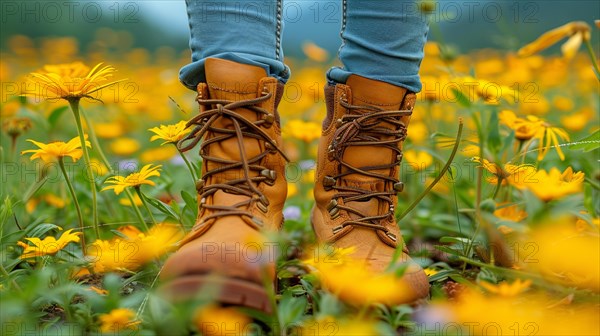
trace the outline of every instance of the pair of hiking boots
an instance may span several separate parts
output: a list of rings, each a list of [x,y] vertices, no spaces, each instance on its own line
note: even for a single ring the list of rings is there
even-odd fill
[[[202,179],[197,182],[199,212],[196,224],[183,240],[179,249],[167,259],[161,274],[167,292],[178,297],[192,296],[199,290],[211,285],[218,290],[215,298],[223,304],[246,306],[269,312],[271,308],[265,288],[265,280],[275,282],[275,245],[267,238],[269,232],[281,230],[284,220],[282,212],[287,193],[285,174],[286,157],[282,148],[281,132],[277,107],[282,97],[284,86],[259,67],[217,59],[207,59],[205,65],[206,82],[197,86],[200,113],[188,122],[193,131],[179,143],[182,150],[189,150],[201,141]],[[327,114],[319,144],[314,190],[315,204],[310,218],[318,241],[339,248],[354,247],[353,257],[361,261],[376,274],[384,271],[392,261],[409,265],[402,278],[410,287],[409,300],[418,300],[428,295],[429,285],[425,273],[408,255],[394,215],[398,192],[402,192],[403,184],[398,179],[404,141],[416,96],[403,88],[352,74],[345,84],[330,85],[325,88]],[[394,260],[394,253],[399,245],[403,254]]]

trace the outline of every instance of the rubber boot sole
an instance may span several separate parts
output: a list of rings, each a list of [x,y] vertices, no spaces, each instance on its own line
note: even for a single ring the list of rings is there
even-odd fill
[[[160,291],[174,301],[183,301],[193,299],[199,295],[204,295],[203,291],[210,291],[209,293],[214,300],[219,303],[225,305],[241,306],[256,309],[268,313],[272,312],[271,304],[266,290],[258,284],[240,279],[222,277],[218,277],[206,275],[194,275],[182,276],[171,280],[163,285]]]

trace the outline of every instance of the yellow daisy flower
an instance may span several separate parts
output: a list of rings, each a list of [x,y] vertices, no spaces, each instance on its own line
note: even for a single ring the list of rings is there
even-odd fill
[[[136,329],[137,325],[142,322],[134,320],[135,316],[135,312],[130,309],[124,308],[117,308],[119,309],[114,309],[107,314],[100,315],[99,320],[101,325],[100,328],[103,333],[107,333],[111,332],[118,333],[126,329]]]
[[[139,187],[143,184],[154,186],[155,184],[154,182],[148,179],[149,178],[155,176],[160,176],[159,170],[162,166],[160,165],[152,167],[152,164],[148,164],[143,167],[139,172],[132,173],[126,177],[118,176],[114,176],[107,179],[106,183],[110,183],[114,185],[104,187],[102,191],[113,189],[117,196],[127,187]]]
[[[535,116],[528,115],[525,119],[517,117],[512,111],[506,110],[501,112],[499,116],[500,122],[504,124],[515,131],[515,137],[520,140],[525,140],[534,139],[538,140],[538,160],[542,160],[551,148],[554,147],[560,159],[564,161],[565,157],[560,146],[559,139],[569,141],[570,139],[569,135],[561,128],[552,126],[544,120]]]
[[[24,95],[38,98],[53,99],[63,99],[68,100],[79,99],[84,97],[92,99],[91,94],[123,80],[107,82],[113,75],[116,69],[111,66],[102,66],[102,62],[98,64],[92,69],[80,62],[75,63],[44,66],[41,72],[31,73],[31,81],[35,84],[32,91],[26,91]]]
[[[555,44],[559,41],[566,37],[570,38],[561,46],[561,50],[566,59],[573,58],[582,42],[590,40],[590,28],[588,24],[581,21],[571,22],[542,34],[538,39],[523,47],[518,51],[518,55],[522,57],[530,56],[543,50]]]
[[[32,246],[20,241],[16,244],[25,249],[19,259],[23,259],[48,255],[53,255],[64,248],[64,247],[71,242],[79,242],[80,240],[79,236],[81,232],[72,233],[73,229],[69,229],[62,234],[58,240],[54,237],[48,236],[42,240],[36,237],[26,238],[24,239],[35,245]]]
[[[151,137],[150,141],[154,141],[160,139],[166,141],[161,144],[162,145],[169,143],[175,143],[182,139],[188,133],[186,121],[182,121],[171,125],[161,125],[158,127],[151,128],[148,130],[156,134]]]
[[[66,156],[71,157],[73,161],[77,161],[82,156],[83,152],[81,148],[81,142],[78,136],[66,142],[54,142],[46,144],[29,139],[26,141],[28,141],[39,147],[39,149],[27,150],[21,152],[20,154],[33,153],[30,160],[38,159],[38,158],[47,163],[53,162]],[[92,147],[90,143],[87,139],[87,135],[85,135],[86,140],[84,144],[88,147]]]
[[[531,178],[532,183],[527,184],[528,189],[536,195],[540,199],[546,202],[572,194],[581,192],[583,187],[584,173],[582,172],[574,172],[572,168],[568,167],[562,174],[557,168],[552,168],[548,173],[544,170],[540,170],[534,175]]]
[[[515,296],[521,293],[530,287],[531,283],[531,280],[527,280],[523,281],[521,279],[517,279],[512,283],[510,284],[504,281],[498,284],[493,284],[483,281],[479,284],[489,292],[502,296]]]
[[[516,165],[508,163],[503,166],[491,162],[485,159],[481,159],[480,157],[473,157],[473,161],[480,163],[482,168],[493,175],[486,177],[487,182],[491,184],[497,184],[500,177],[501,179],[501,185],[509,184],[518,188],[521,189],[525,188],[526,184],[535,181],[532,178],[536,171],[534,166],[526,164]]]
[[[211,305],[200,308],[194,314],[193,322],[201,333],[208,336],[215,335],[222,335],[225,330],[236,330],[240,331],[245,330],[251,321],[250,318],[233,307],[220,307]],[[219,326],[216,329],[215,326]]]

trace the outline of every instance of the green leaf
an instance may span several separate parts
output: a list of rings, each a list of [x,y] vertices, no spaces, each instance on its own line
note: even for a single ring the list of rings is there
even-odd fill
[[[493,153],[497,153],[499,148],[501,147],[502,143],[499,131],[499,121],[497,109],[493,109],[490,118],[488,126],[488,140],[489,146]]]
[[[600,130],[596,130],[595,132],[588,136],[576,141],[572,143],[567,143],[569,149],[574,150],[581,150],[587,152],[596,149],[600,147]]]
[[[457,101],[458,104],[464,107],[470,108],[472,105],[471,101],[465,96],[463,92],[455,88],[451,88],[452,92],[455,94]]]
[[[179,222],[180,219],[178,214],[174,211],[172,207],[165,203],[157,199],[148,197],[146,195],[146,200],[155,208],[161,212],[169,217],[170,217]]]
[[[291,326],[301,321],[306,309],[307,301],[305,296],[295,297],[289,289],[282,296],[281,300],[280,300],[278,309],[279,321],[282,326]]]
[[[49,124],[53,127],[55,126],[57,122],[65,111],[68,109],[68,106],[63,106],[55,109],[49,114],[48,119]]]

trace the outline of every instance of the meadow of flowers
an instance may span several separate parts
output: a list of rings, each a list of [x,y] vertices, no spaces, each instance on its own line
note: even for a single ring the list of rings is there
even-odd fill
[[[102,29],[86,50],[70,37],[36,40],[20,35],[11,37],[0,61],[2,139],[0,150],[2,177],[0,192],[0,335],[44,334],[100,334],[185,335],[191,333],[261,335],[600,335],[600,265],[599,72],[588,40],[599,31],[575,22],[552,31],[519,51],[486,50],[460,55],[441,43],[427,43],[421,74],[424,85],[409,128],[401,174],[407,190],[401,194],[396,215],[412,256],[424,267],[431,285],[431,300],[416,307],[405,301],[395,272],[375,277],[347,256],[348,252],[315,245],[309,221],[317,144],[325,111],[322,89],[325,84],[324,72],[334,63],[334,57],[314,44],[306,44],[305,57],[287,60],[294,72],[280,106],[285,150],[291,161],[286,170],[289,190],[284,230],[274,239],[287,247],[279,254],[273,315],[214,304],[209,288],[191,303],[173,304],[161,295],[158,277],[164,260],[194,223],[197,211],[196,188],[200,159],[197,151],[180,152],[175,144],[190,131],[184,123],[196,114],[195,95],[177,81],[178,68],[189,60],[189,53],[165,47],[154,51],[122,47],[131,44],[127,32]],[[567,37],[561,55],[541,56],[538,51]],[[329,263],[315,255],[329,255]]]

